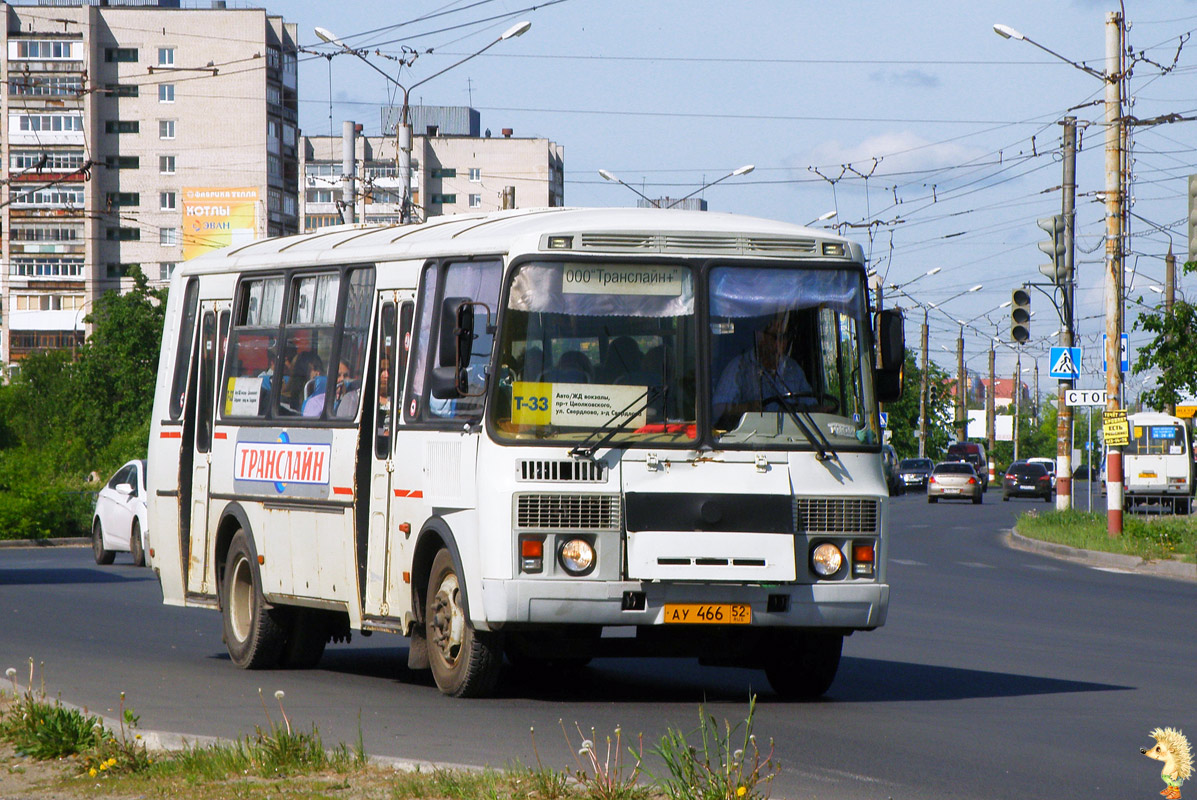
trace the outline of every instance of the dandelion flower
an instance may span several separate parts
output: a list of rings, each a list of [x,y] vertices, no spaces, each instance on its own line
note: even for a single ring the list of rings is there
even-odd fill
[[[97,775],[97,771],[94,767],[89,769],[89,777],[93,778]]]
[[[118,760],[114,757],[110,757],[107,761],[106,763],[110,766],[115,766]]]
[[[102,762],[98,768],[102,771],[107,770],[108,766],[106,762]]]
[[[15,668],[9,667],[5,673],[7,677],[11,679],[15,677],[17,672]]]
[[[737,749],[733,754],[733,760],[739,761],[742,757],[744,752],[743,749]]]
[[[274,695],[276,699],[282,701],[285,696],[284,691],[280,689],[275,692]]]
[[[745,786],[741,786],[737,788],[736,793],[737,797],[742,797],[746,794],[747,790]]]
[[[593,748],[593,742],[588,739],[584,739],[581,746],[583,752],[589,750]]]

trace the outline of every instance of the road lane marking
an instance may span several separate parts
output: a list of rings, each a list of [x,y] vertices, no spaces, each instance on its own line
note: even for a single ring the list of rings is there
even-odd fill
[[[890,563],[912,566],[926,566],[925,562],[913,560],[898,559],[890,558]]]
[[[959,565],[973,568],[984,569],[991,569],[994,567],[991,565],[979,562],[957,562]]]
[[[1049,565],[1031,564],[1024,564],[1023,566],[1029,569],[1031,569],[1048,572],[1057,572],[1062,570],[1058,567]]]

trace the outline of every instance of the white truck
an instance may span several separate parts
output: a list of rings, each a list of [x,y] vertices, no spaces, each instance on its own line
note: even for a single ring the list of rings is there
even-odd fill
[[[1130,441],[1123,449],[1124,495],[1124,509],[1131,512],[1187,514],[1191,513],[1194,481],[1190,431],[1183,419],[1154,411],[1129,415]]]

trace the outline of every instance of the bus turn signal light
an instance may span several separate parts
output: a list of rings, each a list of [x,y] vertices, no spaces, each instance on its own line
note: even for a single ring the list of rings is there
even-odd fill
[[[854,542],[852,546],[852,573],[854,577],[873,577],[875,573],[875,547],[872,541],[866,542]]]
[[[521,570],[526,573],[539,573],[543,571],[543,557],[544,543],[542,538],[521,538],[520,543],[520,558]]]

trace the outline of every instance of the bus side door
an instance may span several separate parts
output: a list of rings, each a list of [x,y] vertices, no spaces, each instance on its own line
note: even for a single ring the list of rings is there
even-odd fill
[[[187,591],[194,594],[211,595],[215,593],[215,565],[211,563],[212,558],[209,534],[209,507],[211,468],[218,383],[229,330],[230,314],[226,304],[203,300],[201,306],[199,352],[199,368],[192,466],[191,473],[181,479],[191,481],[191,503],[189,533],[189,556],[187,568]]]
[[[398,529],[399,521],[393,512],[395,466],[393,452],[396,411],[399,407],[398,394],[404,383],[414,310],[414,292],[379,292],[374,349],[377,396],[374,414],[363,414],[363,419],[371,418],[374,430],[361,432],[373,438],[370,476],[370,511],[367,552],[367,574],[364,615],[381,617],[398,616],[409,610],[408,593],[402,575],[406,561],[402,556],[407,539]]]

